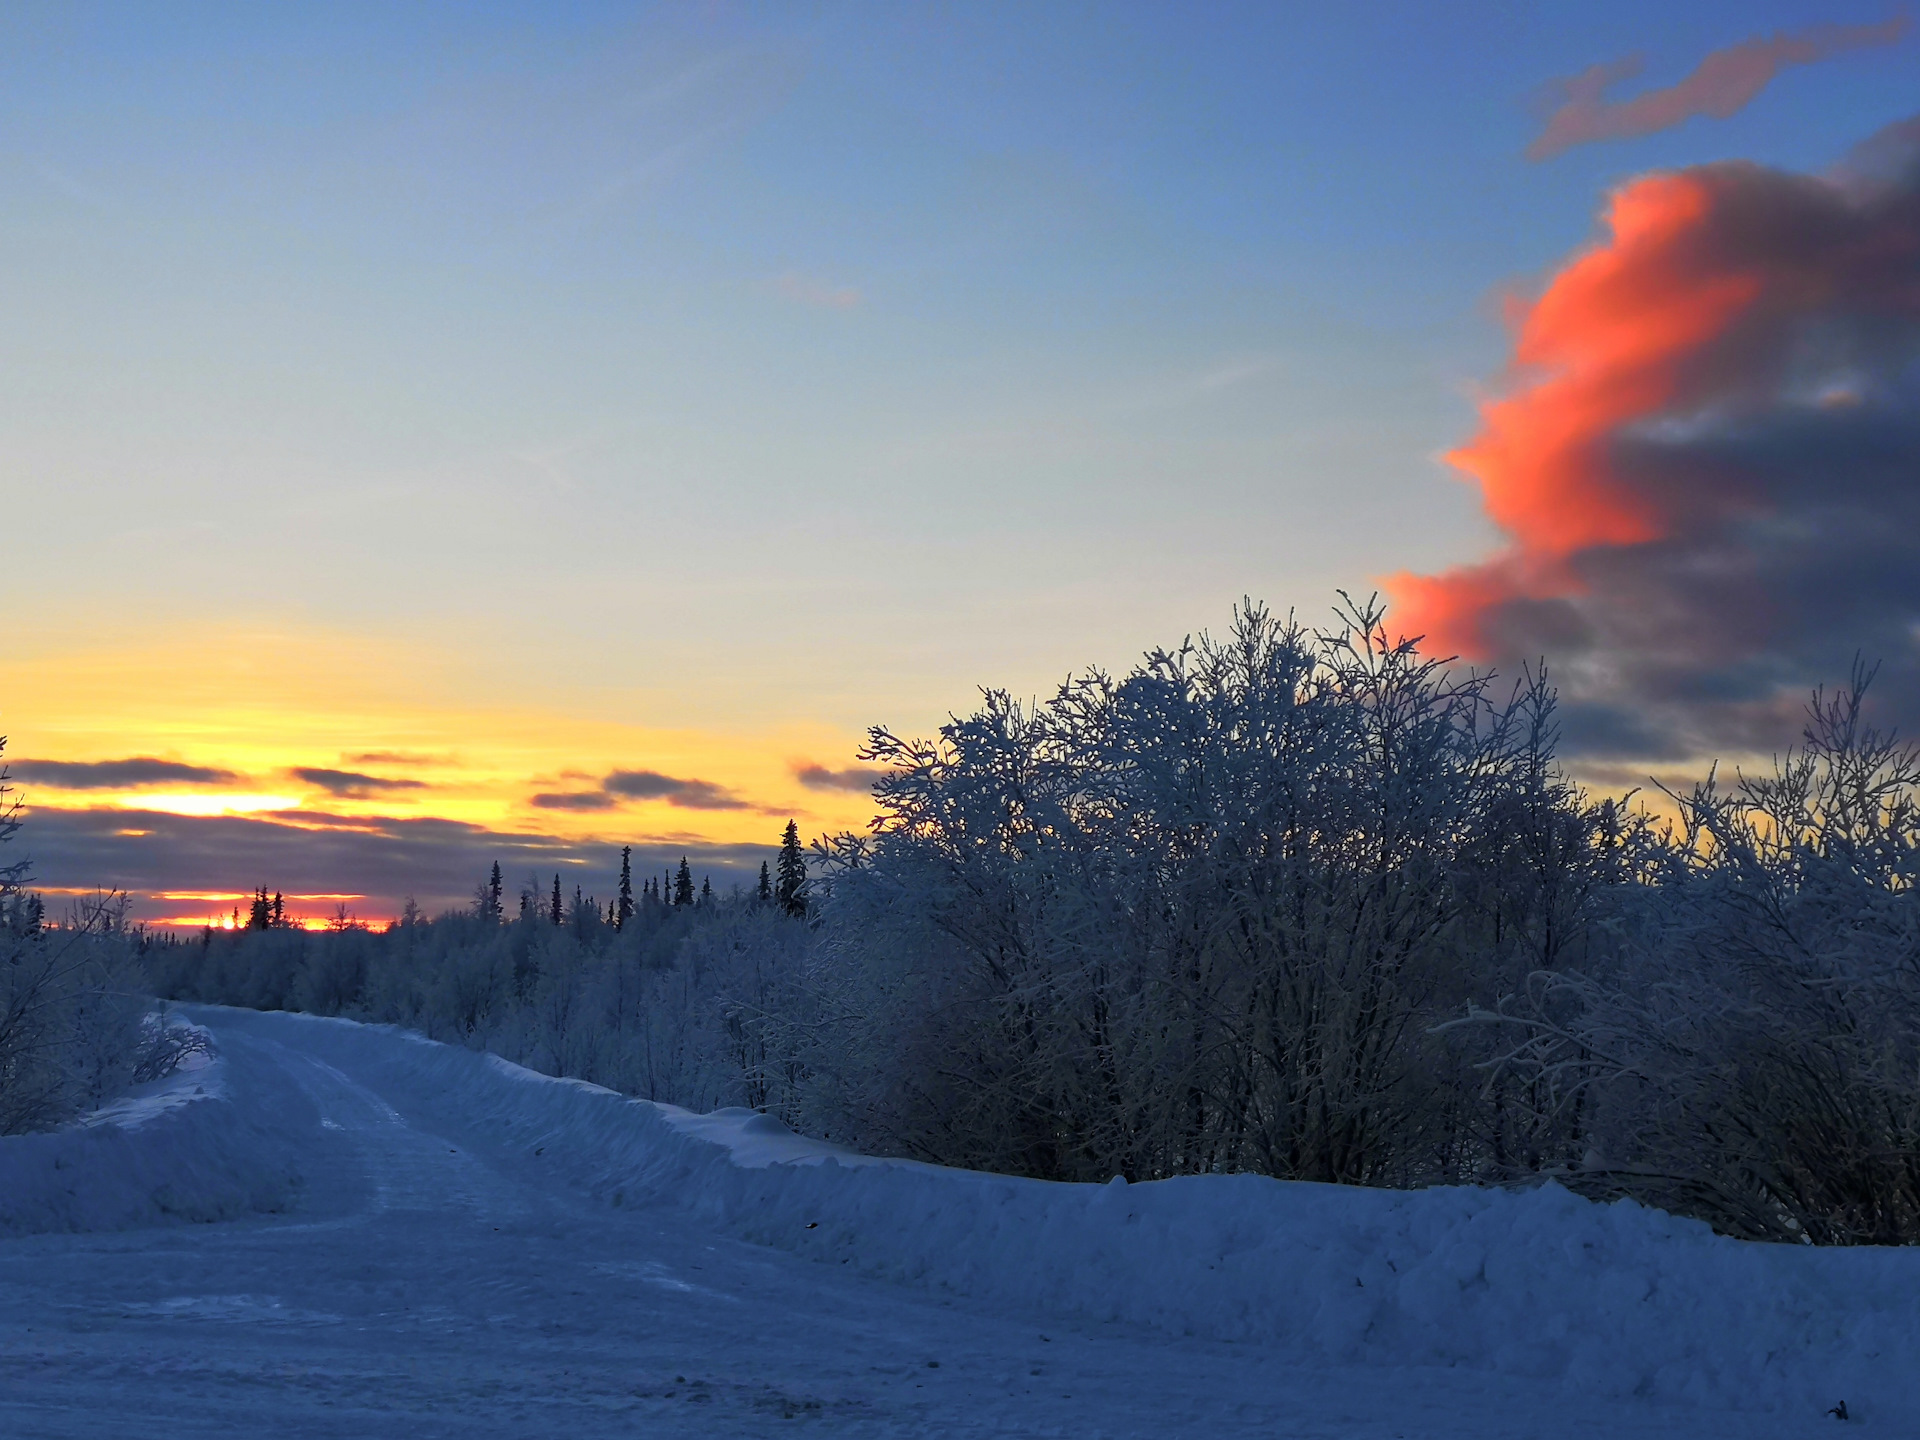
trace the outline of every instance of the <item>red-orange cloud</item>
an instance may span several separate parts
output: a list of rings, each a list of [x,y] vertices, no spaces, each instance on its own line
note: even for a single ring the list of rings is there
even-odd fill
[[[1388,582],[1404,633],[1427,635],[1429,650],[1507,664],[1544,655],[1558,666],[1591,748],[1640,753],[1743,737],[1736,711],[1755,735],[1773,721],[1782,687],[1842,674],[1855,646],[1884,656],[1897,672],[1913,658],[1920,590],[1920,170],[1910,123],[1862,150],[1872,167],[1819,178],[1734,162],[1636,179],[1611,197],[1603,242],[1569,260],[1533,302],[1514,302],[1514,360],[1504,392],[1483,404],[1480,433],[1447,458],[1477,483],[1489,514],[1511,543],[1490,560],[1435,576],[1399,575]]]
[[[1700,114],[1724,119],[1742,109],[1787,65],[1814,63],[1846,50],[1892,45],[1906,32],[1908,18],[1900,16],[1878,25],[1850,26],[1822,25],[1797,34],[1752,39],[1712,52],[1678,84],[1618,101],[1606,99],[1606,91],[1641,72],[1641,57],[1600,65],[1549,85],[1548,94],[1559,99],[1543,130],[1527,149],[1528,158],[1542,161],[1579,144],[1642,135],[1668,129]]]

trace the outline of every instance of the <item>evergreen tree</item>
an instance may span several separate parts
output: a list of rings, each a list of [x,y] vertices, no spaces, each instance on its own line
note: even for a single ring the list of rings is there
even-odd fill
[[[265,886],[260,886],[252,897],[249,919],[246,928],[253,930],[262,930],[270,928],[272,922],[271,905]]]
[[[673,895],[673,902],[676,907],[691,905],[694,899],[694,892],[690,869],[687,859],[683,855],[674,878]]]
[[[763,906],[772,904],[773,899],[773,893],[768,862],[763,861],[760,870],[756,895],[757,902]]]
[[[503,884],[502,872],[499,864],[496,860],[492,865],[488,888],[488,901],[487,918],[495,923],[499,923],[503,916],[502,898]]]
[[[796,822],[790,819],[783,835],[777,865],[776,897],[782,913],[795,918],[804,918],[807,912],[807,871]]]
[[[630,859],[631,847],[626,845],[623,849],[617,907],[613,920],[616,931],[622,930],[635,909],[632,887]]]
[[[285,928],[288,922],[286,916],[283,897],[280,892],[275,892],[272,902],[271,917],[271,925],[275,928]]]
[[[709,877],[703,876],[699,903],[704,907],[713,904],[713,893]]]
[[[550,907],[550,923],[557,927],[561,925],[563,920],[562,899],[560,878],[556,872],[553,879]]]
[[[528,892],[523,890],[520,897],[520,917],[522,921],[531,919],[533,911],[533,896]]]

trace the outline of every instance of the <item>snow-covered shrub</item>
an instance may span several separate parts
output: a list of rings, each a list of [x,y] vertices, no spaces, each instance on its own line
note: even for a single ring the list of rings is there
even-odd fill
[[[1397,1184],[1478,1174],[1495,1161],[1503,1125],[1470,1114],[1459,1047],[1428,1032],[1441,1016],[1567,947],[1554,922],[1579,930],[1604,863],[1603,822],[1552,770],[1551,691],[1535,682],[1496,702],[1489,677],[1448,670],[1387,635],[1378,607],[1350,605],[1335,630],[1314,633],[1246,604],[1228,636],[1155,651],[1125,678],[1092,672],[1031,711],[1000,691],[926,741],[874,730],[865,757],[887,767],[876,834],[828,846],[825,916],[842,1037],[818,1068],[858,1141],[946,1162],[1073,1180],[1241,1169],[1299,1179]]]
[[[149,1007],[132,940],[124,927],[124,897],[105,894],[77,903],[62,924],[20,923],[26,907],[10,904],[0,919],[0,1135],[49,1128],[110,1099],[134,1083],[144,1058],[142,1021]]]
[[[1777,760],[1772,772],[1722,788],[1713,776],[1675,800],[1681,818],[1647,881],[1614,896],[1620,963],[1615,974],[1539,974],[1501,1015],[1476,1018],[1517,1032],[1502,1069],[1531,1078],[1554,1105],[1587,1107],[1594,1149],[1566,1179],[1589,1193],[1623,1193],[1707,1220],[1731,1235],[1829,1244],[1920,1243],[1920,802],[1920,752],[1867,724],[1862,705],[1871,673],[1857,670],[1849,688],[1813,699],[1802,747]]]

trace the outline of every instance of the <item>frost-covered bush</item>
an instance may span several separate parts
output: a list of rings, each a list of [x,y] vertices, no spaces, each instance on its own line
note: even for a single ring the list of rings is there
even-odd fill
[[[104,895],[76,904],[63,923],[48,926],[23,894],[0,902],[0,1135],[49,1128],[104,1102],[134,1084],[149,1061],[150,1039],[142,1029],[149,1007],[132,937],[125,931],[123,897]]]
[[[1586,1109],[1593,1147],[1567,1179],[1589,1193],[1623,1193],[1708,1220],[1728,1234],[1826,1244],[1920,1243],[1920,802],[1920,752],[1867,724],[1862,705],[1871,674],[1857,670],[1849,688],[1813,699],[1802,747],[1777,760],[1770,775],[1738,777],[1729,791],[1712,777],[1674,800],[1680,819],[1643,882],[1613,896],[1619,967],[1612,974],[1539,974],[1501,1015],[1476,1017],[1516,1034],[1501,1069],[1530,1078],[1554,1107]]]
[[[839,1040],[820,1067],[844,1122],[865,1142],[949,1162],[1073,1180],[1240,1169],[1309,1180],[1396,1184],[1481,1175],[1544,1138],[1535,1120],[1517,1138],[1481,1095],[1464,1046],[1430,1033],[1437,1020],[1531,969],[1572,955],[1605,862],[1604,812],[1586,807],[1552,767],[1551,692],[1534,682],[1496,700],[1490,678],[1444,668],[1386,633],[1379,608],[1349,606],[1336,629],[1314,633],[1247,604],[1226,636],[1153,652],[1126,677],[1089,673],[1031,711],[1001,691],[927,741],[874,730],[865,757],[886,766],[875,835],[829,846],[824,914]]]

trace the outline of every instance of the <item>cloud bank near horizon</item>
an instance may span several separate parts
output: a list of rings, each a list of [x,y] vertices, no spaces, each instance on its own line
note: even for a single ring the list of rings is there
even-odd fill
[[[1478,485],[1487,513],[1509,540],[1495,557],[1434,576],[1399,575],[1388,581],[1401,631],[1428,636],[1428,650],[1511,667],[1545,656],[1560,683],[1568,751],[1602,757],[1678,760],[1726,747],[1763,751],[1793,738],[1808,688],[1844,679],[1854,653],[1883,661],[1880,701],[1895,714],[1920,714],[1920,208],[1920,119],[1886,130],[1831,175],[1803,175],[1746,163],[1720,163],[1634,179],[1612,195],[1602,242],[1570,259],[1535,300],[1512,304],[1516,340],[1506,389],[1482,405],[1480,433],[1447,458]]]
[[[398,913],[409,895],[430,911],[465,904],[497,860],[511,885],[559,872],[566,883],[609,895],[619,868],[621,840],[570,840],[446,819],[288,812],[272,816],[184,816],[169,812],[37,806],[9,848],[31,861],[33,886],[58,891],[87,891],[103,885],[137,896],[135,918],[153,918],[194,908],[150,897],[206,893],[210,877],[297,894],[363,897],[354,908],[370,920]],[[632,841],[634,869],[643,876],[667,870],[687,854],[697,874],[711,872],[716,884],[748,883],[776,846],[717,844],[690,838],[655,838]]]
[[[1539,162],[1586,143],[1640,136],[1669,129],[1697,116],[1730,117],[1756,98],[1785,66],[1816,63],[1848,50],[1891,46],[1903,38],[1910,21],[1902,14],[1878,25],[1820,25],[1799,33],[1757,37],[1709,53],[1693,71],[1676,84],[1621,100],[1607,99],[1608,90],[1638,75],[1645,65],[1642,55],[1592,66],[1579,74],[1550,82],[1544,92],[1552,108],[1542,131],[1526,150],[1528,158]]]

